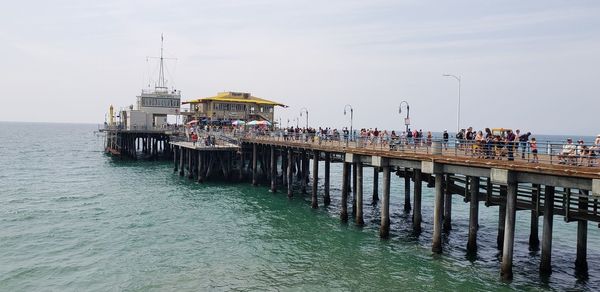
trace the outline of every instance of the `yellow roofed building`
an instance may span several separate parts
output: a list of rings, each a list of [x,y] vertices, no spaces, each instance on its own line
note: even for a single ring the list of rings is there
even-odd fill
[[[187,111],[182,113],[188,115],[189,118],[211,121],[223,121],[242,120],[246,121],[255,120],[265,120],[273,123],[275,106],[287,107],[286,105],[276,102],[253,96],[249,93],[237,92],[220,92],[215,96],[197,99],[184,102],[181,104],[189,104]]]

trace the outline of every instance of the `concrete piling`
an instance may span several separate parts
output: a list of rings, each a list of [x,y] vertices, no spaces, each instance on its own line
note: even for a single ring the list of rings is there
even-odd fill
[[[373,167],[373,183],[372,202],[373,204],[377,203],[379,200],[378,190],[379,186],[379,168],[377,167]]]
[[[539,230],[539,204],[540,184],[533,184],[532,188],[532,192],[531,203],[533,207],[531,211],[530,225],[529,248],[530,251],[539,251],[539,236],[538,238]]]
[[[506,210],[507,187],[502,185],[500,187],[500,195],[499,212],[498,214],[499,218],[498,222],[497,245],[498,250],[502,250],[504,243],[505,226]]]
[[[294,159],[293,155],[293,151],[290,147],[288,150],[288,157],[287,162],[288,160],[287,167],[287,194],[288,198],[292,198],[293,194],[293,168],[294,162],[293,164]]]
[[[359,227],[364,225],[363,214],[363,167],[362,163],[356,163],[357,184],[356,191],[356,214],[355,219],[356,223]]]
[[[343,162],[342,181],[341,207],[340,218],[342,222],[347,222],[348,220],[348,212],[347,207],[348,195],[349,191],[350,177],[349,170],[350,164],[346,162]]]
[[[352,185],[351,189],[352,195],[352,214],[353,218],[356,218],[356,208],[357,208],[356,204],[357,200],[356,198],[357,178],[357,163],[353,161],[352,166]]]
[[[578,220],[577,224],[577,251],[575,265],[576,272],[580,274],[587,274],[588,270],[587,255],[587,244],[588,220]],[[581,190],[580,193],[578,207],[580,211],[587,215],[588,211],[588,198],[589,192]]]
[[[314,150],[313,155],[313,159],[312,182],[311,207],[315,209],[318,208],[318,174],[319,166],[318,168],[319,155],[319,151]]]
[[[450,174],[445,174],[444,177],[444,205],[443,226],[443,230],[447,232],[451,230],[452,228],[451,222],[452,220],[452,198],[451,185],[452,183]]]
[[[329,205],[331,201],[330,196],[330,169],[331,157],[331,153],[327,152],[325,153],[324,172],[324,195],[323,202],[325,206]]]
[[[414,199],[413,208],[414,206],[413,213],[413,231],[418,234],[422,231],[421,227],[422,219],[422,212],[421,208],[422,200],[422,190],[421,169],[414,169],[414,192],[413,201]]]
[[[516,206],[517,190],[518,184],[513,180],[509,178],[507,186],[505,231],[502,253],[501,276],[504,280],[511,280],[513,276],[512,268],[513,264],[513,258],[514,240],[516,221]]]
[[[257,175],[258,177],[257,170],[257,144],[253,144],[252,155],[252,184],[253,186],[257,186],[258,182],[257,181]]]
[[[404,211],[406,212],[410,212],[411,208],[410,195],[410,182],[411,178],[409,174],[409,168],[405,168],[404,171],[404,191],[405,195],[404,204]]]
[[[274,146],[270,146],[270,160],[271,186],[270,191],[274,193],[276,192],[277,174],[277,164],[276,151]]]
[[[479,201],[478,203],[479,187],[480,182],[479,177],[472,177],[470,181],[471,185],[470,196],[469,229],[468,237],[467,250],[468,253],[473,253],[477,251],[477,241],[478,221]]]
[[[184,160],[185,152],[186,152],[185,148],[181,147],[179,147],[179,151],[180,155],[179,154],[180,162],[179,174],[182,178],[184,175]]]
[[[442,226],[443,204],[443,174],[437,173],[435,176],[435,188],[434,211],[433,218],[434,222],[434,226],[432,242],[432,252],[437,253],[442,253],[442,240],[441,236],[442,232]]]
[[[383,196],[381,204],[381,215],[380,238],[389,238],[390,224],[389,206],[390,202],[390,166],[383,166]]]
[[[542,245],[541,255],[540,270],[541,275],[548,275],[552,273],[551,262],[552,240],[553,218],[553,209],[554,203],[555,187],[546,185],[544,193],[544,205],[543,222]]]

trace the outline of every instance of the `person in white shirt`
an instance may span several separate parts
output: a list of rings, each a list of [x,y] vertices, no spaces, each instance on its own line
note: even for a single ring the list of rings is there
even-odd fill
[[[559,164],[565,164],[569,158],[571,158],[575,157],[576,151],[576,145],[573,144],[571,138],[568,138],[566,143],[563,147],[561,152],[560,152],[558,156],[560,160]]]

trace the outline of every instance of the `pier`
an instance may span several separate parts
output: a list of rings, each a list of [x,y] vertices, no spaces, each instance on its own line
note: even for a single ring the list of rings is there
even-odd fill
[[[337,140],[323,140],[316,138],[289,139],[276,135],[220,136],[216,146],[193,145],[189,142],[170,142],[175,172],[201,182],[211,179],[221,179],[250,182],[254,185],[268,186],[271,192],[281,192],[290,198],[310,191],[312,208],[319,208],[319,195],[325,205],[330,204],[330,163],[342,163],[342,173],[340,217],[341,222],[353,221],[358,226],[363,226],[363,203],[370,189],[372,202],[381,204],[380,238],[388,238],[390,233],[390,178],[392,173],[404,179],[404,212],[412,214],[413,232],[418,235],[422,230],[422,185],[435,189],[432,240],[431,247],[432,253],[443,253],[442,234],[452,228],[451,202],[456,195],[469,205],[469,227],[466,245],[468,253],[477,253],[478,212],[481,204],[487,207],[498,207],[497,247],[502,255],[500,275],[504,280],[513,278],[513,252],[515,241],[516,211],[525,211],[531,214],[529,250],[541,250],[539,273],[546,276],[552,272],[552,225],[554,216],[562,216],[566,222],[577,222],[576,255],[574,261],[577,272],[587,272],[587,234],[588,222],[600,223],[598,204],[600,193],[600,172],[599,168],[541,163],[532,164],[525,161],[489,160],[460,154],[452,150],[443,150],[440,141],[433,141],[432,146],[420,150],[365,146],[357,141]],[[370,169],[375,183],[369,188],[363,184],[365,168]],[[538,217],[543,217],[541,240],[538,222]],[[379,175],[382,175],[382,193],[379,193]],[[319,168],[319,161],[324,161],[324,169]],[[319,184],[323,184],[323,192],[319,193]]]

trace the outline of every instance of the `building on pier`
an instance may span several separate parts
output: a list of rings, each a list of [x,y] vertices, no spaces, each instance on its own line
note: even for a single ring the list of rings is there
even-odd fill
[[[202,122],[244,120],[242,121],[256,120],[273,122],[274,118],[275,106],[286,107],[286,105],[273,101],[253,96],[249,93],[241,92],[220,92],[215,96],[197,99],[184,102],[182,104],[188,104],[189,108],[182,113],[187,116],[189,120],[195,119]]]
[[[105,152],[118,157],[126,157],[137,159],[139,155],[153,159],[169,154],[170,141],[179,134],[179,128],[167,124],[167,116],[179,116],[181,106],[181,91],[168,87],[165,78],[165,70],[163,52],[163,39],[161,35],[161,53],[159,58],[159,71],[158,78],[153,89],[149,84],[147,89],[142,89],[141,93],[137,98],[136,104],[116,111],[112,105],[109,107],[108,118],[101,130],[105,137]]]

